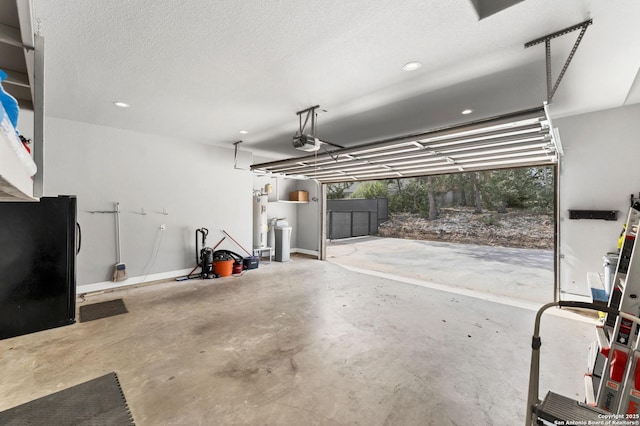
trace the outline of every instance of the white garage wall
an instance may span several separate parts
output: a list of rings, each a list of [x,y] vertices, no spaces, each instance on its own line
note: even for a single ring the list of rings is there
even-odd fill
[[[560,256],[560,287],[563,294],[560,298],[570,300],[576,295],[590,296],[586,278],[588,272],[602,272],[602,256],[609,251],[615,251],[618,237],[628,212],[630,195],[640,193],[640,105],[636,105],[613,109],[554,120],[554,124],[559,130],[565,154],[561,161],[560,190]],[[620,210],[617,221],[591,220],[569,220],[569,209]]]
[[[77,275],[78,292],[89,291],[185,274],[195,266],[195,229],[202,227],[210,229],[207,246],[213,246],[223,237],[222,228],[249,250],[252,244],[252,223],[251,196],[253,177],[250,171],[234,169],[233,149],[219,148],[147,134],[48,117],[46,123],[45,192],[47,196],[69,194],[78,196],[78,220],[82,227],[82,250],[78,256]],[[126,264],[129,280],[117,284],[109,282],[115,261],[115,222],[113,214],[90,214],[96,210],[113,210],[115,200],[121,204],[121,227],[122,261]],[[241,252],[228,238],[220,247]],[[166,225],[166,231],[159,230],[161,223]]]
[[[315,181],[311,180],[298,182],[298,189],[307,191],[309,194],[309,204],[299,204],[297,208],[297,221],[298,225],[297,246],[299,252],[311,255],[319,255],[320,246],[321,204],[319,200],[321,196],[321,185]]]

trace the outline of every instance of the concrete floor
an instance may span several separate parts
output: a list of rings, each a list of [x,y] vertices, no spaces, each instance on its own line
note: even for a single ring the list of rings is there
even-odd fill
[[[327,260],[364,273],[378,272],[418,280],[425,284],[443,284],[453,290],[472,290],[500,297],[541,304],[552,302],[554,298],[554,255],[552,250],[526,249],[426,241],[373,237],[350,238],[329,242],[327,253]]]
[[[530,354],[530,341],[535,311],[380,277],[362,274],[333,263],[293,256],[291,262],[266,264],[241,276],[201,281],[171,282],[91,296],[83,304],[123,297],[130,313],[0,341],[0,411],[111,372],[116,371],[137,425],[151,425],[520,425],[524,423]],[[586,349],[594,334],[592,324],[558,315],[546,315],[542,327],[543,346],[541,392],[549,389],[579,399],[582,395],[582,377],[586,368]]]

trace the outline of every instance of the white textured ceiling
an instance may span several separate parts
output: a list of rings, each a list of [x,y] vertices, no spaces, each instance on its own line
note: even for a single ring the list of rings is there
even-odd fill
[[[242,148],[272,159],[303,155],[292,147],[291,138],[299,126],[295,112],[317,104],[328,111],[318,116],[317,137],[345,146],[472,120],[541,105],[546,95],[543,44],[524,50],[525,42],[592,18],[592,22],[553,100],[552,111],[557,117],[640,102],[640,90],[633,86],[640,68],[639,0],[526,0],[480,21],[470,0],[109,0],[33,0],[35,22],[46,43],[46,115],[230,147],[242,138]],[[560,69],[579,32],[575,32],[552,41],[554,77]],[[402,70],[403,63],[420,60],[424,67],[411,73]],[[113,107],[114,100],[132,104],[128,110]],[[464,108],[475,109],[470,116],[459,115]]]

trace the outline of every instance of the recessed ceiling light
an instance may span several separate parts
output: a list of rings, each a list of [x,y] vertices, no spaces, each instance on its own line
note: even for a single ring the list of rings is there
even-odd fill
[[[114,105],[121,108],[127,108],[131,106],[127,103],[123,102],[116,101],[118,102],[113,102]]]
[[[407,71],[411,71],[416,70],[422,67],[422,65],[421,63],[416,61],[406,63],[403,67],[403,70]]]
[[[461,112],[463,115],[467,115],[472,113],[474,111],[471,109],[466,109]]]
[[[244,134],[248,134],[249,132],[245,130],[242,130],[238,133]]]

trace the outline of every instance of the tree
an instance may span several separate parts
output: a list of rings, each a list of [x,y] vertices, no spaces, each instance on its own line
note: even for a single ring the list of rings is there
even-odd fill
[[[389,187],[390,185],[390,190],[388,207],[390,213],[396,213],[409,211],[408,210],[406,188],[408,183],[408,179],[402,179],[398,178],[396,179],[390,180]]]
[[[554,197],[553,174],[550,167],[531,167],[525,168],[498,170],[487,173],[483,188],[484,200],[489,208],[494,209],[500,212],[506,212],[507,207],[516,208],[528,208],[540,213],[551,213],[553,209]]]
[[[427,176],[425,180],[426,180],[426,184],[428,204],[429,208],[428,215],[429,220],[433,220],[437,218],[439,211],[438,206],[436,202],[436,196],[435,196],[437,189],[435,180],[433,176]]]
[[[439,176],[443,183],[443,191],[445,192],[451,191],[454,195],[454,203],[463,206],[468,206],[468,193],[470,198],[471,196],[472,190],[470,178],[468,173],[453,173],[451,174]]]
[[[554,207],[554,183],[552,167],[529,167],[522,168],[475,172],[469,172],[390,180],[386,186],[389,188],[389,211],[393,213],[406,212],[419,214],[432,219],[438,216],[440,208],[443,204],[445,195],[450,191],[459,194],[458,202],[462,205],[473,204],[476,213],[483,213],[484,208],[506,213],[507,208],[526,208],[538,213],[551,214]]]
[[[553,168],[548,166],[544,167],[533,167],[528,169],[528,175],[533,188],[532,195],[526,204],[526,207],[537,213],[546,214],[552,214],[554,210],[555,198],[555,189]]]
[[[385,181],[368,181],[366,182],[362,182],[358,188],[351,194],[350,198],[364,198],[368,199],[383,198],[388,198],[388,187]]]
[[[327,199],[340,199],[344,198],[344,191],[350,187],[353,184],[349,182],[340,182],[342,183],[327,184]]]
[[[414,178],[409,180],[403,193],[403,204],[405,208],[403,211],[425,215],[428,208],[427,193],[423,178]]]
[[[475,210],[473,211],[476,213],[483,213],[482,206],[482,198],[479,181],[479,176],[477,172],[471,172],[469,175],[471,186],[472,194],[472,198],[474,201]]]

